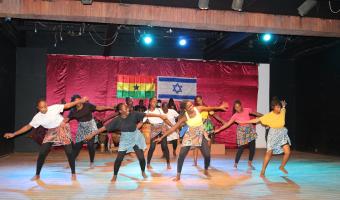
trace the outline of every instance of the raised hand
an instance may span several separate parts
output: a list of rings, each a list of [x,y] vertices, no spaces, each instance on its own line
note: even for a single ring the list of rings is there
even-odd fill
[[[282,107],[285,108],[287,104],[285,100],[282,100],[281,103]]]
[[[88,97],[84,96],[85,97],[82,97],[80,101],[82,102],[80,103],[85,103],[89,101]]]
[[[5,135],[4,133],[4,138],[9,139],[15,137],[15,134],[13,133],[6,133]]]
[[[221,109],[221,110],[225,111],[229,108],[229,104],[226,102],[221,102],[223,103],[219,106]]]

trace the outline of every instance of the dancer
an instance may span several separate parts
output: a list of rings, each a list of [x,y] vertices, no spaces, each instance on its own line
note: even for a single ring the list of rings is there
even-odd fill
[[[93,117],[92,113],[96,111],[114,110],[114,106],[97,106],[87,102],[88,103],[78,103],[75,107],[71,109],[68,118],[65,119],[66,122],[73,120],[77,120],[79,122],[77,131],[76,135],[76,139],[75,143],[73,147],[73,154],[75,160],[78,156],[84,143],[86,143],[84,140],[87,135],[97,130],[97,125]],[[96,136],[91,140],[87,141],[87,146],[89,154],[90,162],[90,168],[94,168],[94,162],[96,147],[95,143],[99,142]],[[71,97],[71,102],[78,101],[81,99],[81,95],[76,94]]]
[[[152,169],[151,162],[152,157],[156,147],[157,142],[154,142],[154,139],[162,136],[162,132],[163,132],[168,128],[164,123],[164,122],[168,124],[170,126],[174,125],[170,123],[169,120],[163,121],[161,118],[157,117],[150,117],[146,116],[143,121],[145,122],[149,122],[151,124],[150,139],[151,139],[150,143],[150,147],[148,151],[147,158],[147,167],[149,170]],[[156,107],[158,102],[156,97],[152,97],[149,101],[149,107],[147,111],[144,113],[151,114],[165,115],[162,109]],[[167,169],[171,169],[169,151],[167,144],[167,138],[163,138],[163,139],[161,143],[161,147],[162,151],[167,163]]]
[[[199,114],[201,114],[203,121],[204,128],[207,133],[208,133],[209,137],[212,141],[213,143],[214,139],[214,126],[211,120],[210,121],[210,116],[213,116],[218,122],[223,123],[224,121],[213,111],[207,112],[209,111],[203,111]],[[194,100],[194,105],[197,106],[206,106],[203,101],[202,96],[196,96]],[[198,154],[198,149],[196,148],[193,149],[194,162],[193,166],[197,166]]]
[[[273,154],[275,155],[284,153],[283,159],[281,164],[279,168],[283,173],[288,174],[288,172],[285,168],[290,156],[290,147],[291,143],[288,135],[288,131],[285,127],[286,102],[282,101],[280,102],[278,98],[274,97],[271,102],[271,107],[272,111],[262,116],[262,117],[246,121],[239,121],[238,123],[242,124],[249,123],[257,123],[259,122],[266,126],[270,127],[267,140],[267,151],[265,155],[261,172],[260,176],[264,177],[267,166]]]
[[[142,99],[140,99],[138,105],[134,107],[134,111],[143,112],[145,112],[147,109],[145,105],[144,104],[144,100]]]
[[[178,112],[177,107],[175,103],[173,98],[170,98],[168,102],[168,105],[167,105],[169,109],[172,109],[176,111],[177,112]]]
[[[98,134],[107,131],[120,131],[121,133],[120,141],[119,143],[118,154],[114,164],[114,174],[111,180],[112,182],[116,181],[119,169],[126,153],[129,152],[135,151],[139,162],[143,177],[147,178],[145,171],[145,160],[143,151],[146,149],[145,139],[143,135],[137,128],[137,124],[142,121],[144,117],[156,117],[161,119],[167,121],[166,115],[155,114],[149,113],[134,112],[130,112],[127,104],[123,103],[117,104],[117,110],[120,114],[110,122],[103,127],[86,136],[86,140],[88,141]]]
[[[38,100],[37,104],[37,108],[39,111],[33,118],[31,122],[13,133],[7,133],[3,136],[8,139],[24,133],[28,131],[33,127],[36,128],[41,126],[48,129],[40,148],[38,159],[37,158],[36,175],[30,180],[35,180],[40,179],[40,173],[46,158],[53,144],[54,145],[63,145],[64,147],[65,153],[68,159],[69,165],[71,169],[72,175],[72,180],[76,180],[75,165],[75,161],[72,155],[72,149],[70,129],[69,124],[64,123],[64,119],[60,113],[61,113],[65,110],[75,106],[79,103],[84,103],[88,101],[87,97],[84,97],[73,102],[64,104],[58,104],[47,106],[46,100],[42,99]]]
[[[210,176],[208,172],[208,168],[210,164],[210,150],[208,142],[210,141],[208,135],[204,129],[202,115],[201,117],[200,112],[204,111],[208,111],[218,110],[225,111],[228,107],[228,103],[223,103],[217,107],[212,107],[200,106],[196,107],[189,101],[186,100],[181,103],[181,107],[185,107],[185,117],[180,118],[178,122],[174,126],[168,130],[160,137],[155,140],[155,142],[159,142],[172,133],[180,127],[182,123],[186,123],[189,127],[188,130],[184,136],[182,141],[182,145],[178,159],[177,168],[177,175],[174,181],[179,181],[180,179],[182,168],[185,158],[192,147],[200,148],[202,154],[204,158],[204,173],[206,176]]]
[[[236,130],[237,140],[238,150],[235,159],[234,168],[237,168],[238,164],[239,161],[245,148],[248,144],[249,148],[249,155],[248,164],[249,168],[255,170],[255,168],[252,164],[253,158],[254,158],[256,146],[255,141],[257,137],[257,135],[254,126],[251,124],[237,124],[237,132]],[[252,109],[248,108],[243,108],[242,104],[240,100],[236,100],[234,103],[233,108],[233,114],[230,120],[221,127],[215,130],[215,134],[229,127],[234,123],[236,123],[236,121],[246,121],[250,120],[250,115],[257,116],[255,117],[260,117],[263,115],[257,112],[253,112]]]
[[[168,119],[172,124],[176,124],[176,121],[179,115],[175,110],[171,109],[168,108],[168,104],[164,102],[162,104],[162,110],[166,115]],[[177,130],[168,136],[167,137],[167,142],[170,142],[172,144],[173,148],[173,156],[176,157],[176,151],[179,137],[178,130]]]

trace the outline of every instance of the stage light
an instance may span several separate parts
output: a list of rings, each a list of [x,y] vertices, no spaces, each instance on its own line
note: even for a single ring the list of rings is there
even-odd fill
[[[94,0],[81,0],[81,3],[84,5],[91,5],[93,1]]]
[[[243,3],[244,5],[244,0],[233,0],[232,5],[232,7],[231,8],[236,11],[242,11]]]
[[[209,7],[209,0],[199,0],[198,3],[198,7],[202,10],[207,10]]]
[[[187,42],[187,40],[183,38],[181,38],[180,40],[179,38],[178,44],[183,47],[184,46],[186,46]]]
[[[308,14],[309,11],[316,6],[317,2],[317,0],[305,0],[297,9],[300,16],[306,16],[304,15]]]
[[[266,33],[261,36],[263,37],[261,37],[264,42],[268,42],[272,39],[272,35],[270,33]]]
[[[145,45],[151,45],[153,41],[153,39],[151,35],[147,34],[146,34],[142,36],[142,40]]]

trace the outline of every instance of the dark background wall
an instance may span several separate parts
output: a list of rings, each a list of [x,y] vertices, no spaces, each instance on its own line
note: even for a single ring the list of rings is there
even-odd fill
[[[1,94],[0,103],[1,107],[0,124],[0,156],[6,155],[13,151],[13,140],[8,141],[2,137],[3,132],[8,132],[13,130],[14,126],[14,116],[15,106],[14,102],[15,96],[15,61],[16,63],[15,55],[16,51],[14,43],[13,45],[0,31],[0,88]]]

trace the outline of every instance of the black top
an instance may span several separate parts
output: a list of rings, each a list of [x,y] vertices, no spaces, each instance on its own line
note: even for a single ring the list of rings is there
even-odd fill
[[[138,105],[134,107],[134,110],[140,112],[145,112],[147,110],[146,106],[142,105],[143,106]]]
[[[105,126],[105,127],[108,132],[116,131],[127,132],[132,132],[136,130],[137,128],[137,124],[141,121],[142,121],[145,116],[145,113],[137,112],[132,112],[125,118],[120,117],[122,116],[118,116],[111,121],[111,122],[106,125]]]
[[[78,110],[75,108],[71,110],[68,117],[71,119],[69,120],[75,119],[80,122],[85,122],[89,121],[93,119],[92,112],[94,112],[96,110],[96,106],[90,103],[84,103],[82,109]]]

